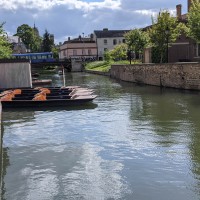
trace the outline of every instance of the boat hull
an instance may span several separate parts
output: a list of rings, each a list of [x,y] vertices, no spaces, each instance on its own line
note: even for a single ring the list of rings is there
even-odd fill
[[[93,96],[77,99],[57,99],[42,101],[23,100],[3,101],[1,103],[3,108],[21,108],[28,107],[32,108],[41,107],[47,107],[64,106],[75,106],[84,104],[88,102],[91,102],[96,96],[93,95]]]

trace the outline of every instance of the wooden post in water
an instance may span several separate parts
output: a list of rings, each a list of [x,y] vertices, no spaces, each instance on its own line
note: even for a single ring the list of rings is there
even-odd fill
[[[65,77],[65,72],[63,64],[62,66],[63,78],[63,86],[65,87],[66,86]]]

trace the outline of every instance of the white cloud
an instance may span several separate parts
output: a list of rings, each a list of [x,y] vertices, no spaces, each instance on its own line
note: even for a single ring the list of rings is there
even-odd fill
[[[159,11],[167,8],[170,12],[175,13],[176,5],[180,4],[180,0],[108,0],[0,0],[0,22],[6,22],[5,27],[6,32],[9,32],[15,34],[18,26],[25,24],[33,27],[34,21],[37,27],[38,27],[41,37],[46,29],[55,36],[56,41],[64,41],[68,36],[72,36],[76,37],[83,32],[87,35],[91,33],[95,30],[100,30],[104,28],[113,29],[129,29],[146,27],[151,24],[151,16],[156,16]],[[183,4],[183,10],[187,8],[186,4],[187,0]]]
[[[153,16],[157,15],[157,12],[152,10],[135,10],[134,12],[142,15]]]
[[[20,8],[32,9],[43,10],[49,10],[56,6],[60,6],[60,5],[69,7],[67,8],[70,9],[77,9],[85,11],[93,10],[95,9],[110,8],[111,10],[115,9],[119,9],[121,4],[120,0],[105,0],[102,2],[87,2],[79,0],[8,0],[1,0],[0,3],[0,5],[1,9],[12,10],[16,10]]]

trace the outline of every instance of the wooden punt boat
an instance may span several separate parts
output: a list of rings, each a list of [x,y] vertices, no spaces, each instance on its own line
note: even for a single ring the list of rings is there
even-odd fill
[[[35,108],[39,107],[66,106],[75,106],[84,104],[88,102],[90,102],[96,98],[98,96],[91,94],[94,92],[93,91],[86,88],[81,88],[77,87],[73,88],[73,87],[66,88],[50,87],[52,88],[47,88],[52,92],[49,94],[45,94],[45,100],[32,100],[39,91],[40,93],[39,89],[34,89],[30,88],[26,89],[21,89],[21,94],[15,94],[12,98],[12,100],[1,100],[2,106],[4,108],[21,108],[28,107]]]
[[[24,100],[20,100],[6,101],[2,101],[2,107],[5,108],[16,108],[33,107],[45,107],[62,106],[75,106],[84,104],[91,101],[96,98],[96,95],[93,95],[89,96],[80,96],[74,99],[62,99],[58,97],[57,99],[51,99],[44,101],[40,101]]]

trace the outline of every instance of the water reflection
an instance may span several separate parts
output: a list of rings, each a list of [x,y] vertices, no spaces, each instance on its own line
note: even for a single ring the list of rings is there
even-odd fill
[[[75,143],[64,143],[61,145],[48,145],[21,147],[16,148],[15,152],[10,152],[10,156],[12,159],[12,163],[13,167],[9,167],[6,174],[3,174],[5,182],[2,189],[3,191],[4,199],[21,199],[21,197],[28,200],[43,199],[117,199],[121,198],[124,190],[126,189],[122,177],[118,174],[123,168],[122,164],[116,161],[108,161],[103,159],[98,155],[100,151],[100,147],[94,146],[87,143],[83,145]],[[12,192],[6,192],[6,188],[12,188]],[[7,167],[10,165],[5,166],[6,162],[3,167]],[[17,187],[16,184],[16,179],[17,181]]]
[[[167,89],[161,90],[157,87],[141,86],[129,83],[117,82],[106,77],[78,73],[66,75],[67,84],[93,88],[98,96],[94,102],[96,106],[83,109],[27,110],[20,113],[16,110],[7,111],[3,114],[4,126],[4,141],[3,148],[7,155],[3,155],[9,162],[5,163],[3,175],[4,185],[4,199],[108,199],[133,199],[144,200],[148,199],[161,200],[173,200],[177,199],[186,200],[190,199],[195,200],[199,199],[200,169],[200,125],[199,120],[200,114],[199,93]],[[62,80],[55,75],[56,84],[61,84]]]

